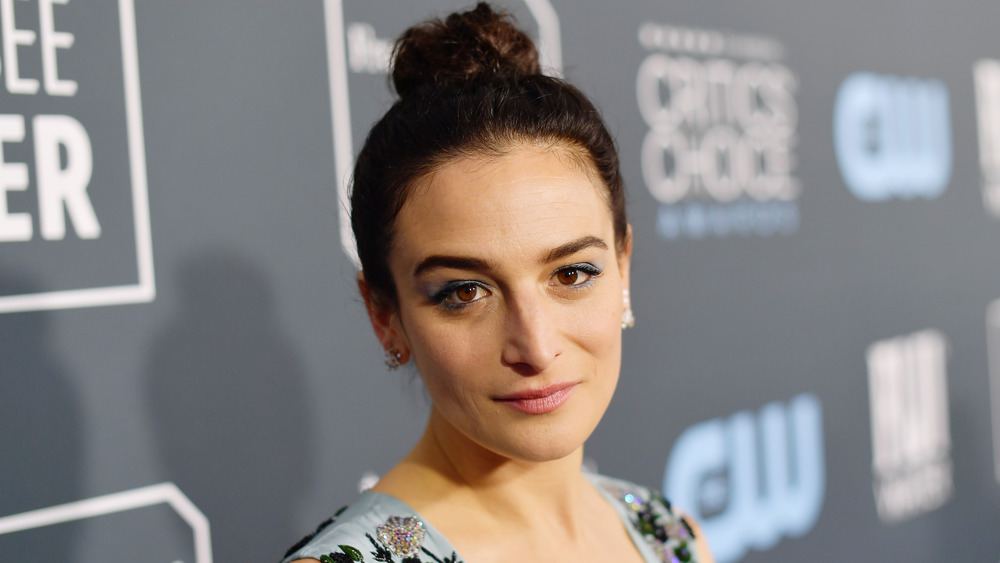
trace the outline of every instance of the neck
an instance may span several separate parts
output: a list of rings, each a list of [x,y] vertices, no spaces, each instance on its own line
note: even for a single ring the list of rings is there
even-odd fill
[[[474,513],[498,523],[520,525],[536,525],[543,520],[550,525],[556,523],[566,531],[578,528],[576,519],[582,512],[581,507],[592,501],[596,492],[581,472],[583,446],[560,458],[542,461],[527,461],[502,455],[486,448],[457,431],[433,409],[425,433],[410,454],[380,482],[375,489],[398,497],[419,512],[431,516],[437,509],[450,510],[446,507],[465,506],[476,509]]]

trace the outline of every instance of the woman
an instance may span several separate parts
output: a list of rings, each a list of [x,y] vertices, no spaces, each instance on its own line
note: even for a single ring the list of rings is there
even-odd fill
[[[372,130],[356,163],[352,196],[352,220],[362,266],[358,284],[390,368],[414,361],[432,401],[428,425],[417,446],[370,490],[290,551],[284,561],[485,562],[520,560],[555,561],[708,561],[709,557],[697,529],[659,496],[633,484],[581,472],[582,447],[605,411],[616,386],[620,367],[622,329],[633,324],[628,295],[631,242],[615,145],[596,110],[580,92],[564,82],[540,74],[537,53],[529,38],[487,4],[409,29],[396,44],[392,81],[400,98]]]

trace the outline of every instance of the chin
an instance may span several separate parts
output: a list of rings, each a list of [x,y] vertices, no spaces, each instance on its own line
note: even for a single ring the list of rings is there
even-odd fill
[[[516,429],[514,435],[508,434],[506,453],[501,454],[508,457],[529,462],[543,462],[559,460],[578,453],[598,425],[610,401],[609,395],[596,400],[572,401],[556,411],[539,417],[530,417],[517,422],[525,424]],[[584,399],[582,395],[576,399]]]
[[[521,461],[539,463],[559,460],[578,453],[582,448],[587,439],[596,427],[597,421],[589,422],[585,424],[577,423],[571,428],[547,425],[530,429],[518,436],[509,438],[504,444],[499,447],[490,449],[502,456]]]

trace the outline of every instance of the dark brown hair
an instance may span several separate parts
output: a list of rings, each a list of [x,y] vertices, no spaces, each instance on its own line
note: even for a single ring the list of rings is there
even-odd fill
[[[615,144],[598,111],[579,90],[564,81],[541,74],[537,51],[531,39],[514,25],[507,14],[495,12],[486,2],[469,11],[451,14],[444,20],[431,20],[408,29],[397,41],[393,52],[392,81],[399,98],[371,130],[355,164],[351,197],[351,218],[362,269],[372,297],[382,304],[396,306],[396,292],[387,259],[393,242],[395,220],[414,183],[448,161],[470,155],[499,156],[520,143],[543,143],[577,152],[607,188],[618,250],[623,252],[627,235],[624,194]]]

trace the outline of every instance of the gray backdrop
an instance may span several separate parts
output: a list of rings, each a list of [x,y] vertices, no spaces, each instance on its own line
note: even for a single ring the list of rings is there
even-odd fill
[[[700,519],[722,561],[996,561],[1000,556],[1000,485],[996,466],[1000,384],[999,261],[1000,207],[989,204],[1000,170],[999,4],[983,0],[794,2],[504,0],[526,29],[543,42],[545,62],[592,95],[618,138],[636,241],[632,293],[638,324],[626,333],[623,375],[616,399],[586,448],[588,466],[661,489]],[[392,102],[383,73],[385,42],[418,19],[468,5],[452,1],[357,0],[156,2],[149,0],[0,1],[0,8],[0,467],[0,561],[42,557],[84,562],[136,559],[161,562],[270,561],[403,455],[421,432],[428,404],[416,378],[386,371],[355,289],[350,240],[342,237],[339,193],[351,159],[372,121]]]

